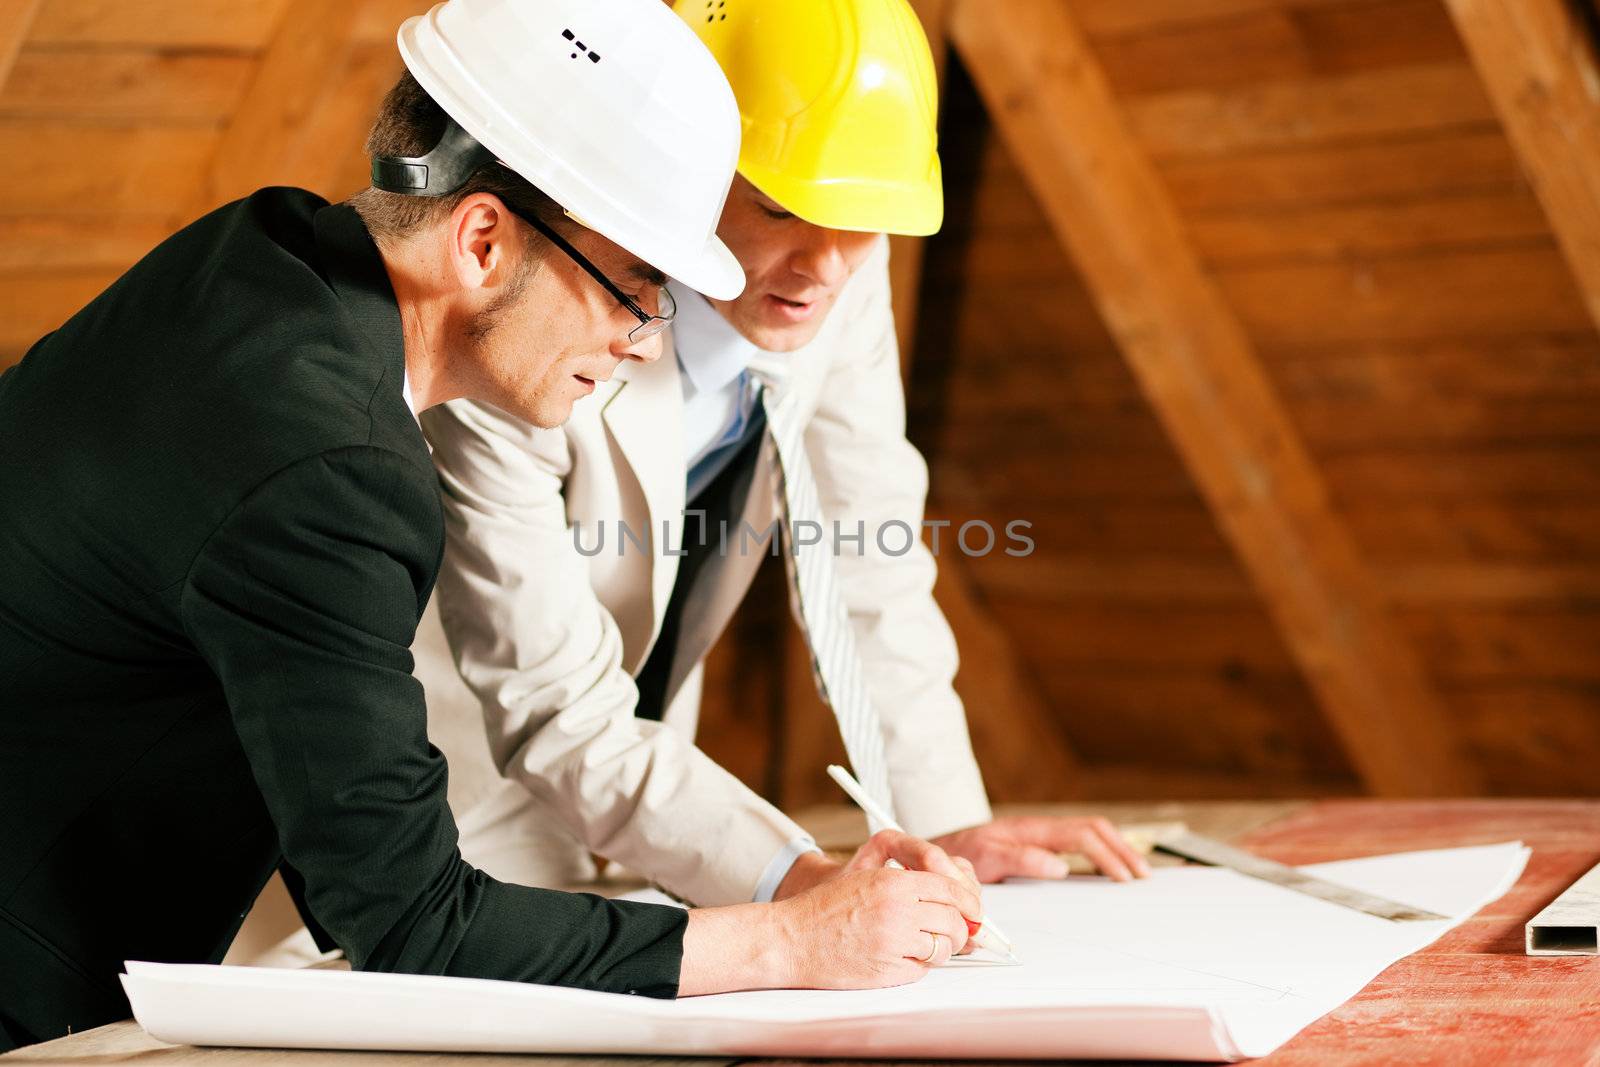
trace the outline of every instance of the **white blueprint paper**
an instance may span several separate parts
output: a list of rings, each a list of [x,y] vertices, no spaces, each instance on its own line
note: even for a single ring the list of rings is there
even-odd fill
[[[1409,853],[1310,866],[1304,869],[1343,884],[1451,916],[1448,922],[1392,923],[1213,867],[1158,868],[1148,881],[1122,885],[1091,878],[988,887],[985,907],[1013,939],[1025,965],[1011,968],[975,959],[958,960],[911,986],[870,992],[768,991],[662,1001],[558,988],[468,979],[130,962],[123,980],[139,1022],[159,1040],[185,1044],[418,1050],[928,1058],[1115,1058],[1225,1060],[1264,1055],[1357,992],[1388,965],[1425,945],[1510,887],[1521,873],[1529,850],[1515,843]]]

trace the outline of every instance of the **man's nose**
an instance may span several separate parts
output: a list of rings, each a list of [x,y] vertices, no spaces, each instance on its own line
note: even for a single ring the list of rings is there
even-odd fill
[[[635,342],[629,340],[625,334],[612,347],[612,354],[621,359],[629,359],[644,363],[652,363],[661,357],[664,347],[664,331]]]
[[[815,238],[798,250],[791,261],[792,268],[798,273],[826,287],[833,287],[843,282],[849,273],[849,267],[845,260],[837,232],[820,228]]]

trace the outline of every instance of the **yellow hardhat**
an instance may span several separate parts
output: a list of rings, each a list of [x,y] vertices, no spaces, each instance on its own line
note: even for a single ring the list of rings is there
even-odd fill
[[[675,10],[694,29],[719,62],[734,91],[742,118],[742,142],[738,170],[757,188],[803,220],[832,229],[924,235],[938,231],[943,213],[941,171],[937,148],[937,87],[931,51],[917,17],[905,0],[676,0]]]

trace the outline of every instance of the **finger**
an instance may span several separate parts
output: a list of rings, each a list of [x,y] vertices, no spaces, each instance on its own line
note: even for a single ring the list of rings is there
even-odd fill
[[[998,837],[1006,841],[1029,844],[1055,851],[1070,850],[1075,844],[1081,832],[1082,818],[1072,817],[1029,816],[1006,816],[994,820],[988,827]]]
[[[954,880],[944,876],[928,872],[908,871],[903,876],[908,891],[919,901],[946,905],[960,912],[963,916],[976,922],[981,921],[983,912],[981,894],[972,883]]]
[[[947,965],[954,951],[952,939],[947,935],[941,934],[930,934],[934,939],[934,957],[923,964],[930,970]]]
[[[1094,829],[1109,845],[1115,854],[1119,856],[1133,875],[1139,878],[1149,877],[1150,870],[1146,859],[1109,820],[1097,817],[1094,821]]]
[[[969,931],[975,929],[977,924],[969,922],[957,909],[948,905],[919,902],[909,915],[920,929],[939,933],[946,937],[958,948],[969,940]]]
[[[969,879],[976,883],[975,877],[971,877],[970,866],[967,870],[957,864],[951,856],[938,846],[908,834],[885,831],[885,835],[894,833],[893,838],[885,838],[883,843],[892,857],[909,869],[936,873],[957,881]]]
[[[1016,845],[1009,848],[1005,856],[1005,866],[1010,876],[1041,879],[1061,879],[1066,877],[1070,869],[1068,864],[1058,853],[1033,845]]]
[[[929,970],[948,961],[950,955],[949,940],[945,935],[929,931],[918,930],[907,939],[905,951],[902,958]]]
[[[1124,862],[1104,839],[1097,834],[1086,834],[1081,846],[1084,853],[1102,873],[1117,881],[1129,881],[1133,879],[1132,873]]]
[[[963,856],[952,855],[951,859],[967,876],[967,878],[975,884],[979,882],[978,874],[974,865],[970,860]]]
[[[1057,853],[1044,848],[1007,841],[994,841],[987,845],[982,859],[984,880],[997,882],[1009,877],[1023,877],[1045,879],[1058,879],[1066,877],[1069,867],[1066,861]]]
[[[848,869],[855,870],[875,869],[882,867],[890,856],[888,840],[899,832],[890,830],[884,830],[872,835],[864,844],[859,847],[847,865]]]
[[[1103,817],[1037,817],[1011,817],[1004,820],[997,820],[995,825],[1003,829],[1005,837],[1013,842],[1032,845],[1055,852],[1082,852],[1085,839],[1097,836],[1109,842],[1121,837],[1112,823]]]

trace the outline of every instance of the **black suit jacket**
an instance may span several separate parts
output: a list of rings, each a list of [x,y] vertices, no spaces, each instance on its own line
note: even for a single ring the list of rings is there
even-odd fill
[[[426,740],[423,695],[407,652],[443,552],[442,516],[428,451],[404,398],[401,321],[380,255],[354,211],[297,190],[268,189],[210,215],[171,237],[0,378],[0,1022],[20,1044],[126,1016],[118,975],[123,960],[218,961],[270,871],[284,858],[304,876],[307,907],[358,968],[510,979],[674,996],[686,919],[682,911],[500,884],[462,862],[445,796],[446,764]]]

